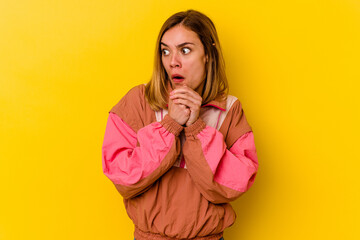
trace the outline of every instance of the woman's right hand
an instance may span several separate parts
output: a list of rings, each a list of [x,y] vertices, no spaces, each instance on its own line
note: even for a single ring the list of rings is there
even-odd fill
[[[182,104],[179,104],[175,103],[170,99],[169,98],[168,109],[168,113],[171,118],[181,125],[184,125],[188,120],[190,116],[190,109],[186,106]]]

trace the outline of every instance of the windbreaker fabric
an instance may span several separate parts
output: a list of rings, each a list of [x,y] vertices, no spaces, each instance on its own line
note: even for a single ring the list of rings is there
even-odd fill
[[[192,125],[188,127],[183,127],[167,115],[167,109],[154,112],[146,101],[144,93],[145,89],[144,85],[139,85],[131,90],[110,110],[102,150],[102,161],[104,174],[114,183],[116,188],[123,197],[125,206],[129,216],[135,224],[135,236],[136,240],[151,239],[157,240],[170,239],[189,239],[216,240],[222,237],[223,230],[234,223],[236,215],[229,203],[239,197],[251,187],[257,174],[258,164],[253,133],[247,121],[240,103],[235,97],[231,96],[225,101],[213,101],[206,105],[202,106],[199,119]]]

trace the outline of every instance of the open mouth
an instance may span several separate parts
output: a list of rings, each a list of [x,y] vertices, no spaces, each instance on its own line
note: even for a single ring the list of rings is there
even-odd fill
[[[173,75],[172,76],[172,80],[175,82],[182,82],[184,79],[184,77],[180,75],[176,74],[175,74]]]

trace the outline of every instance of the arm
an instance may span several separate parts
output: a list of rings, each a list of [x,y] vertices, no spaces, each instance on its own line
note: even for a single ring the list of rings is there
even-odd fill
[[[171,168],[180,152],[180,145],[179,134],[183,128],[171,118],[167,116],[160,122],[155,122],[140,129],[136,132],[116,114],[110,112],[107,124],[102,150],[102,161],[104,174],[114,183],[117,189],[124,198],[132,198],[144,192],[159,178]]]
[[[183,152],[185,159],[187,168],[194,182],[198,189],[207,200],[214,203],[224,203],[232,201],[239,197],[250,188],[254,181],[258,168],[258,164],[253,134],[251,130],[241,135],[232,145],[228,150],[223,135],[217,130],[208,126],[199,118],[194,124],[189,127],[185,128],[186,140],[183,147]]]

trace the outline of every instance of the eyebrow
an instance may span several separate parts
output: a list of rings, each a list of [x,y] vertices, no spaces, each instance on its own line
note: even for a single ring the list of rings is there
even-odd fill
[[[189,42],[186,42],[179,44],[175,47],[179,48],[182,47],[186,45],[190,45],[188,44],[192,45],[196,45],[193,43]],[[168,45],[162,42],[160,44],[165,46],[168,47]]]

